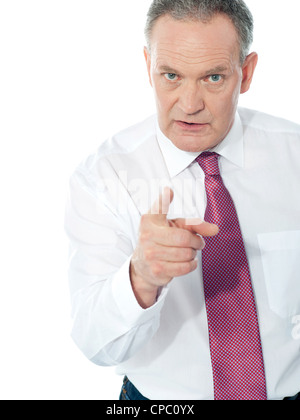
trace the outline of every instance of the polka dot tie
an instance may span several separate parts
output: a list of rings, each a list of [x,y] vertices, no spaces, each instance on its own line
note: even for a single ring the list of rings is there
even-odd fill
[[[205,221],[217,224],[220,230],[217,236],[210,238],[205,238],[206,246],[202,253],[202,263],[205,297],[207,312],[211,355],[214,384],[214,392],[215,400],[267,400],[263,357],[255,301],[253,293],[249,267],[235,206],[220,176],[218,160],[219,156],[215,153],[205,152],[198,157],[197,161],[205,173],[205,183],[207,198],[207,206],[205,216]]]

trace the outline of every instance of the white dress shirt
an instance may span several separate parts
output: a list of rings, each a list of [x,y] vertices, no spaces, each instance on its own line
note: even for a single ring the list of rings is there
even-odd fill
[[[78,167],[70,180],[70,197],[66,212],[66,230],[70,239],[70,261],[69,278],[71,291],[73,324],[72,337],[87,358],[99,365],[116,365],[117,374],[127,375],[143,395],[150,399],[212,400],[214,396],[206,311],[203,287],[200,251],[198,269],[191,274],[174,279],[167,287],[163,288],[155,305],[145,310],[139,306],[132,290],[129,275],[129,267],[131,256],[137,244],[140,219],[158,196],[162,185],[170,185],[175,194],[168,217],[204,218],[206,201],[203,171],[195,160],[198,154],[180,151],[159,131],[156,115],[145,121],[114,136],[100,146],[99,150]],[[237,210],[249,262],[257,308],[264,357],[268,399],[280,399],[300,392],[300,126],[265,114],[240,108],[236,116],[234,125],[227,137],[213,150],[220,154],[220,171],[225,185],[231,194]]]

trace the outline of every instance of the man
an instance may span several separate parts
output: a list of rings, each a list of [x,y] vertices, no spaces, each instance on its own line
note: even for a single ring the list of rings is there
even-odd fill
[[[90,360],[101,366],[116,365],[118,373],[125,376],[121,399],[258,400],[296,398],[300,389],[300,299],[299,276],[300,236],[300,205],[299,186],[300,126],[253,111],[237,108],[239,96],[249,90],[258,58],[256,53],[249,54],[253,29],[252,15],[242,0],[154,0],[148,14],[145,55],[149,77],[156,98],[157,115],[114,136],[80,166],[71,178],[71,193],[66,218],[66,228],[71,241],[70,279],[74,324],[72,335],[77,345]]]

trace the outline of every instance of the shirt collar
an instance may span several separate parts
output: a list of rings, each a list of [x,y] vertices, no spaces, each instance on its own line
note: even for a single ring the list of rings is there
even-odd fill
[[[156,123],[156,129],[158,142],[171,178],[176,176],[190,165],[199,155],[199,153],[189,152],[183,151],[177,148],[162,132],[159,127],[158,120]],[[210,151],[217,153],[237,166],[244,167],[243,131],[243,126],[239,114],[236,113],[234,124],[228,134],[222,142]]]

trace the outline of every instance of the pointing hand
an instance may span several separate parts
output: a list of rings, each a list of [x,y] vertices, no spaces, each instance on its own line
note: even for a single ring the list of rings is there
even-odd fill
[[[165,188],[163,192],[153,205],[148,213],[142,216],[139,231],[139,240],[131,261],[130,272],[132,287],[139,304],[144,308],[152,306],[156,301],[158,291],[160,287],[164,287],[173,280],[173,278],[185,275],[193,271],[197,268],[197,253],[205,248],[205,242],[202,236],[215,236],[219,230],[217,226],[197,219],[181,219],[169,220],[167,217],[170,205],[173,201],[174,195],[173,191],[169,188]]]

